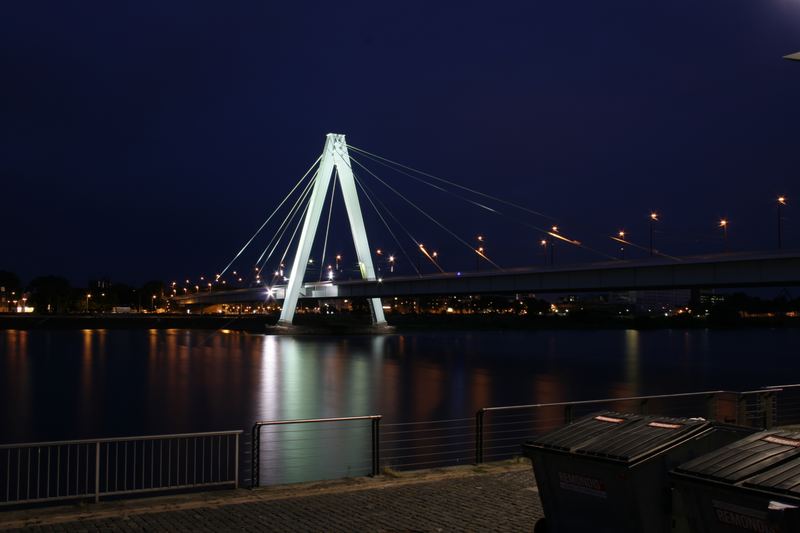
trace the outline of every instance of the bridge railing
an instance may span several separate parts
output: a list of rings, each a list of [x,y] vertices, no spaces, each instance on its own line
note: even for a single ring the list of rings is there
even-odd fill
[[[239,484],[239,446],[241,431],[212,432],[63,441],[0,445],[0,506],[71,500],[92,499],[96,502],[105,497],[184,490],[222,486],[236,488]]]

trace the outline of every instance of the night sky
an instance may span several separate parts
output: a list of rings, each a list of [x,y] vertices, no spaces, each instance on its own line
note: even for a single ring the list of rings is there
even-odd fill
[[[17,272],[24,281],[47,273],[66,275],[76,286],[101,275],[128,284],[218,273],[320,153],[326,132],[346,133],[350,144],[551,215],[564,233],[603,253],[616,256],[617,246],[607,237],[624,228],[633,241],[646,245],[650,209],[660,212],[656,247],[672,255],[722,251],[719,217],[730,218],[729,247],[734,250],[776,248],[776,196],[786,194],[785,247],[800,248],[800,63],[780,59],[800,49],[800,0],[681,0],[662,2],[581,0],[554,2],[164,2],[5,2],[0,9],[0,268]],[[513,218],[495,216],[362,160],[468,242],[485,233],[490,257],[503,267],[542,264],[538,233],[523,224],[549,226],[552,220],[515,212]],[[446,270],[474,270],[474,256],[446,233],[434,228],[374,180],[369,185],[417,239],[440,251]],[[335,207],[328,250],[353,258],[340,201]],[[402,255],[363,200],[371,244]],[[559,262],[602,260],[602,254],[561,246]]]

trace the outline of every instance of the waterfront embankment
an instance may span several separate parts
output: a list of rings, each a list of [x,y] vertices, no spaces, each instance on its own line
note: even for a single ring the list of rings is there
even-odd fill
[[[324,316],[299,314],[291,330],[277,326],[278,315],[246,314],[239,315],[131,314],[94,314],[38,315],[0,314],[0,329],[32,330],[85,329],[187,329],[210,330],[225,329],[255,333],[330,334],[372,334],[413,331],[469,330],[474,331],[511,330],[604,329],[649,329],[766,328],[800,327],[800,317],[780,316],[749,317],[731,316],[717,316],[623,317],[583,315],[569,316],[541,316],[474,314],[459,315],[437,314],[417,314],[391,315],[387,317],[389,328],[376,328],[369,325],[369,316],[349,315]]]
[[[66,531],[363,531],[530,531],[543,513],[530,464],[526,459],[496,464],[457,467],[402,473],[388,472],[381,476],[281,486],[252,490],[241,489],[199,493],[194,494],[35,509],[0,513],[0,530],[21,531],[33,530],[45,532]]]

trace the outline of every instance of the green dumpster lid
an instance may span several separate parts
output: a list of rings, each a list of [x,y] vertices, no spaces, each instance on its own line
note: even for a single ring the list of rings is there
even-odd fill
[[[800,461],[800,434],[781,431],[768,431],[757,433],[688,462],[676,468],[676,471],[714,480],[733,484],[757,475],[748,483],[766,487],[771,483],[777,485],[791,480],[791,472],[783,472],[788,476],[783,480],[778,477],[772,478],[773,467],[796,458]],[[797,474],[800,484],[800,469]]]
[[[702,431],[710,425],[708,421],[701,419],[692,419],[648,416],[643,418],[635,423],[629,424],[603,439],[599,439],[575,450],[575,453],[619,462],[630,463],[644,459],[655,454],[672,445],[690,437]]]
[[[527,445],[569,452],[580,446],[584,445],[599,437],[604,437],[610,433],[616,431],[628,424],[642,419],[642,415],[625,414],[608,411],[604,411],[586,416],[558,429],[538,437],[528,442]]]

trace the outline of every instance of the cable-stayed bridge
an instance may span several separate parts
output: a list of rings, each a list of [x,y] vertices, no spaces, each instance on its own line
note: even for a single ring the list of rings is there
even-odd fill
[[[174,303],[187,306],[201,306],[225,303],[282,301],[280,323],[291,324],[298,299],[367,298],[375,325],[385,323],[381,298],[403,296],[484,294],[489,293],[554,293],[698,288],[759,287],[800,285],[800,251],[731,253],[677,258],[656,250],[653,241],[657,213],[650,213],[650,246],[634,243],[622,231],[610,237],[619,247],[648,251],[648,259],[628,260],[608,255],[562,233],[549,216],[519,204],[478,191],[349,145],[342,134],[328,134],[322,154],[288,193],[262,225],[208,285],[208,290],[172,294]],[[513,211],[528,217],[518,222],[529,232],[538,234],[544,254],[550,253],[549,264],[533,268],[502,268],[486,253],[481,235],[472,243],[361,162],[362,158],[492,215],[504,216]],[[447,272],[440,264],[436,251],[429,250],[355,172],[359,169],[405,203],[432,228],[437,228],[475,257],[476,269],[471,272]],[[338,280],[340,255],[335,256],[336,271],[329,257],[328,242],[337,185],[343,198],[356,255],[360,280]],[[395,254],[384,258],[384,273],[376,269],[362,212],[361,199],[372,207],[413,274],[395,272]],[[263,230],[285,210],[285,216],[256,260],[244,267],[251,274],[250,287],[230,289],[225,278],[246,262],[245,254]],[[602,257],[602,261],[572,265],[556,265],[552,258],[555,244],[585,249]],[[306,279],[320,220],[327,221],[315,281]],[[778,235],[781,248],[781,210],[786,198],[778,198]],[[436,274],[424,274],[420,263],[423,259],[435,268]],[[719,224],[727,240],[727,220]],[[295,265],[302,265],[303,275],[294,275]]]
[[[633,261],[621,261],[550,267],[508,269],[501,271],[461,273],[449,272],[419,276],[399,276],[371,280],[308,282],[303,285],[301,297],[320,299],[343,298],[385,298],[397,296],[413,296],[518,293],[568,293],[613,291],[777,287],[800,285],[800,251],[723,254],[680,258],[680,262],[661,259]],[[285,299],[287,284],[278,284],[270,287],[262,286],[223,291],[191,293],[174,297],[175,302],[184,305],[207,305],[242,302],[260,302]]]

